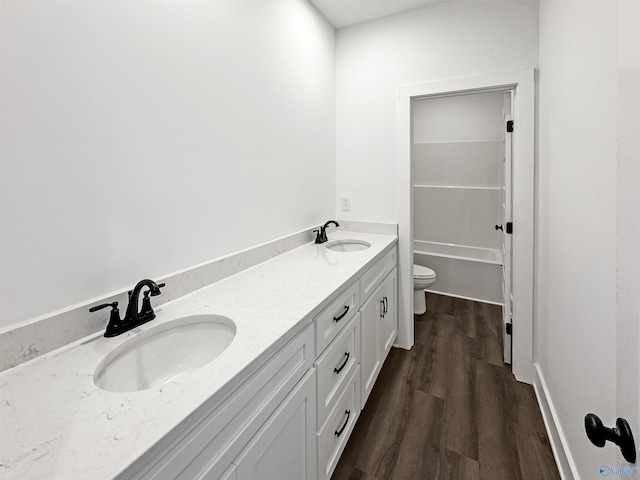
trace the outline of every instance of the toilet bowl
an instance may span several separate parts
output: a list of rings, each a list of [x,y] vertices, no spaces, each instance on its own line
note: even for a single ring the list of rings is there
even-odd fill
[[[436,274],[432,269],[419,265],[414,264],[413,267],[414,291],[414,315],[423,315],[426,311],[426,304],[425,289],[434,283],[436,279]]]

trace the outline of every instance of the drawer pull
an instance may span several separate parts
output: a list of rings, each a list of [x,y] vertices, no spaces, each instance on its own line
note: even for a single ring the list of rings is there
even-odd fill
[[[335,432],[335,436],[339,438],[345,429],[348,423],[350,415],[350,410],[346,410],[345,412],[346,416],[346,419],[344,424],[340,430],[338,431],[337,429]]]
[[[388,300],[387,296],[384,296],[382,300],[380,300],[381,310],[380,316],[381,318],[385,318],[387,313],[388,313]]]
[[[350,307],[349,305],[345,305],[344,309],[345,309],[343,313],[337,317],[333,317],[333,320],[336,322],[340,321],[341,319],[345,317],[348,312]]]
[[[334,373],[339,374],[344,368],[347,364],[349,360],[350,354],[349,352],[345,352],[345,357],[344,361],[340,367],[338,368],[334,368]]]

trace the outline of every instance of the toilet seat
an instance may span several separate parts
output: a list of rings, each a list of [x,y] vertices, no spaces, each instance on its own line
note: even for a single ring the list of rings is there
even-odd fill
[[[432,279],[436,277],[436,273],[430,268],[419,265],[414,264],[413,269],[413,275],[414,279],[423,280],[427,280]]]

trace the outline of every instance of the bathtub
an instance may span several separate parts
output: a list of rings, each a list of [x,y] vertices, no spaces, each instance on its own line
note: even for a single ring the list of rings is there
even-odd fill
[[[500,305],[503,305],[502,254],[501,250],[414,240],[414,263],[431,268],[436,272],[436,282],[427,290],[434,293]]]

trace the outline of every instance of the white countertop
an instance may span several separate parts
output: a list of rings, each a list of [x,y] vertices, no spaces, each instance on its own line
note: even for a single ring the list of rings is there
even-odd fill
[[[370,242],[372,247],[358,252],[333,252],[320,245],[309,244],[291,251],[190,294],[156,308],[157,319],[118,337],[104,338],[100,332],[4,372],[0,373],[0,479],[93,479],[112,479],[132,464],[205,403],[216,402],[241,383],[261,363],[313,319],[339,289],[355,279],[373,259],[377,259],[398,241],[396,236],[339,231],[329,235],[329,240],[353,238]],[[237,332],[233,342],[218,358],[200,369],[182,374],[163,386],[137,392],[115,393],[100,390],[93,382],[94,369],[107,353],[138,332],[179,317],[199,313],[214,313],[231,318],[236,324]]]

